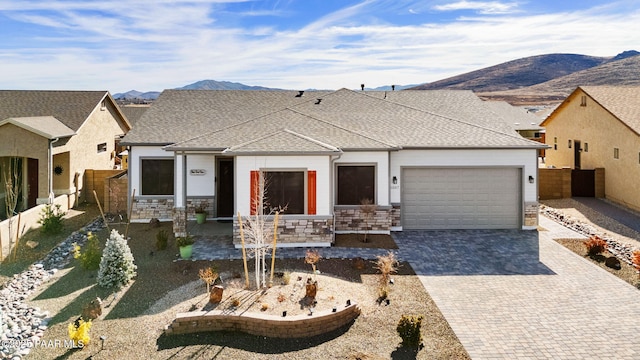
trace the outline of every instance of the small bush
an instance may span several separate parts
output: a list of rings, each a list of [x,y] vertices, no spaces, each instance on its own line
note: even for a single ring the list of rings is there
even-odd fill
[[[282,284],[285,285],[289,285],[291,278],[291,273],[289,272],[284,272],[282,278]]]
[[[402,344],[403,346],[416,348],[420,346],[422,340],[421,331],[421,327],[422,321],[424,317],[422,315],[416,316],[412,316],[402,315],[402,316],[397,326],[397,331],[399,335],[402,339]]]
[[[73,342],[77,346],[81,348],[86,347],[90,340],[89,331],[92,324],[90,320],[86,322],[80,318],[72,323],[68,324],[68,333],[69,337]]]
[[[79,257],[81,265],[85,270],[96,270],[99,268],[102,254],[101,255],[101,251],[99,241],[96,235],[90,232],[89,232],[87,241],[84,252]]]
[[[375,268],[380,271],[380,275],[378,281],[378,286],[379,295],[380,299],[386,299],[388,295],[389,291],[389,284],[391,280],[391,274],[397,272],[397,270],[399,263],[396,256],[393,252],[389,251],[386,255],[382,256],[377,256],[377,259],[375,263]]]
[[[309,264],[312,266],[313,274],[316,274],[317,268],[316,269],[316,264],[318,263],[321,258],[321,256],[317,250],[307,250],[305,256],[305,263]]]
[[[107,288],[113,287],[117,289],[129,283],[132,278],[136,276],[136,271],[137,267],[134,263],[134,259],[130,249],[126,241],[123,236],[119,234],[117,230],[113,229],[106,243],[100,263],[97,279],[98,285]]]
[[[261,306],[261,311],[265,311],[268,310],[269,306],[269,304],[267,303],[262,303]]]
[[[597,236],[593,236],[588,240],[584,242],[585,246],[587,250],[587,255],[592,257],[600,254],[606,250],[607,249],[607,245],[606,241],[601,238]]]
[[[218,279],[219,275],[212,267],[206,267],[208,268],[203,268],[199,270],[199,278],[204,282],[205,282],[207,289],[207,293],[211,292],[210,291],[210,286],[214,284],[214,282]]]
[[[632,257],[632,263],[635,268],[639,271],[640,271],[640,250],[637,250],[633,252]]]
[[[168,236],[167,232],[163,229],[156,234],[156,249],[159,250],[164,250],[167,248],[168,240]]]
[[[60,233],[63,229],[63,217],[66,213],[60,210],[61,206],[60,205],[56,205],[52,207],[49,203],[42,210],[38,223],[41,224],[41,232],[48,235],[52,235]]]

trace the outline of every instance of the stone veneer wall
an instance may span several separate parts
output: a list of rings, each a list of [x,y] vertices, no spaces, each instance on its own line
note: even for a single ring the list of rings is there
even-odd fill
[[[173,208],[173,232],[175,237],[181,237],[187,235],[187,226],[185,214],[185,209],[182,207],[178,208]]]
[[[238,331],[247,333],[252,335],[276,338],[304,338],[319,335],[336,330],[354,321],[360,314],[360,310],[356,304],[351,304],[334,312],[330,311],[318,312],[312,316],[304,315],[298,315],[285,317],[256,313],[248,313],[230,314],[226,311],[217,310],[205,311],[197,311],[185,313],[178,313],[175,320],[164,330],[166,335],[214,331]]]
[[[538,223],[539,204],[536,202],[526,202],[524,212],[524,226],[529,227],[537,227]]]
[[[336,226],[335,230],[338,232],[361,232],[365,230],[379,232],[389,232],[393,222],[393,208],[390,206],[378,206],[374,214],[370,215],[370,219],[366,220],[365,216],[359,206],[355,205],[351,206],[341,205],[336,205],[334,208],[334,212],[336,220]]]
[[[308,215],[310,216],[282,215],[279,219],[277,244],[308,243],[333,243],[333,217],[321,216]],[[240,246],[241,242],[238,219],[235,216],[233,225],[234,245]],[[267,219],[267,226],[273,229],[273,218]],[[247,226],[247,217],[242,217],[243,225]]]
[[[401,212],[401,204],[397,203],[396,204],[392,204],[392,207],[390,215],[391,217],[391,226],[394,227],[402,227]]]
[[[173,198],[143,198],[135,197],[133,203],[133,208],[131,212],[131,220],[148,220],[155,218],[162,220],[173,220],[173,210],[174,202]]]

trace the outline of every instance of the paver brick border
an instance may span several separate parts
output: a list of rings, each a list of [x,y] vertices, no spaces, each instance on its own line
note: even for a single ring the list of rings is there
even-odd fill
[[[165,328],[165,334],[184,334],[213,331],[235,331],[244,332],[252,335],[279,338],[304,338],[324,334],[338,329],[350,323],[360,315],[361,311],[357,304],[352,304],[342,308],[336,308],[336,312],[329,310],[315,312],[311,315],[299,315],[280,317],[272,315],[256,313],[229,313],[225,310],[197,311],[177,314],[175,320]]]

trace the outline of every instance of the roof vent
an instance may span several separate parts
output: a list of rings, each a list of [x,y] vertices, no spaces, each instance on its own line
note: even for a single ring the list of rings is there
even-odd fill
[[[294,97],[302,97],[304,95],[304,91],[299,91],[297,95]]]
[[[322,98],[317,98],[316,101],[315,105],[316,104],[320,104],[322,100]]]
[[[364,91],[365,85],[366,84],[361,84],[360,87],[361,85],[361,90]]]

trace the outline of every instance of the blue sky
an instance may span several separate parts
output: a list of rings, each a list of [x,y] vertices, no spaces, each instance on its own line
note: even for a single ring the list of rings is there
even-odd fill
[[[371,87],[394,84],[414,84],[434,81],[522,57],[550,53],[573,53],[597,56],[613,56],[625,50],[640,50],[640,2],[636,0],[607,1],[593,0],[570,1],[554,0],[499,0],[495,1],[453,0],[414,1],[408,0],[140,0],[118,1],[57,0],[0,0],[0,89],[64,89],[109,90],[114,93],[132,90],[147,91],[178,87],[203,79],[222,80],[289,89],[317,89],[358,88],[362,82]]]

